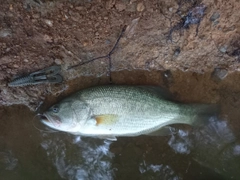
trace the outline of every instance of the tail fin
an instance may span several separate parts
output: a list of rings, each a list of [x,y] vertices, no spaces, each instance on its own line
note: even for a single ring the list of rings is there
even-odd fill
[[[215,104],[207,104],[209,105],[203,104],[192,104],[188,105],[185,105],[185,106],[182,112],[186,119],[185,123],[194,126],[201,126],[205,124],[209,121],[210,117],[218,116],[220,112],[220,106],[219,106]]]

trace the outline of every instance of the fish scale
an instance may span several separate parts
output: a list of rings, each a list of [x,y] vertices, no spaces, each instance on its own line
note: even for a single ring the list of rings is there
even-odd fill
[[[110,86],[104,86],[94,87],[82,90],[63,100],[51,108],[43,114],[46,118],[42,120],[43,123],[50,127],[58,130],[80,135],[106,138],[118,136],[129,136],[148,135],[160,130],[165,126],[177,123],[187,124],[191,125],[203,117],[209,117],[211,109],[209,105],[190,105],[175,103],[165,96],[166,94],[159,87],[145,86],[128,86],[112,85]],[[54,121],[52,117],[58,117],[61,123],[56,127],[52,122]]]

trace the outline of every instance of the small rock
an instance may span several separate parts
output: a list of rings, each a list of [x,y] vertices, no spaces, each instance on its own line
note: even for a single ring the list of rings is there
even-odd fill
[[[167,87],[174,82],[174,78],[170,70],[167,70],[163,72],[163,79],[164,83]]]
[[[1,29],[0,32],[0,37],[4,38],[8,36],[11,36],[12,34],[12,33],[11,29]]]
[[[39,19],[40,18],[40,14],[34,14],[31,16],[35,19]]]
[[[48,26],[52,27],[53,25],[53,21],[46,19],[45,22]]]
[[[212,16],[210,17],[210,21],[214,22],[216,20],[220,17],[220,14],[218,12],[214,12]]]
[[[50,36],[45,34],[43,38],[44,40],[45,41],[50,43],[53,42],[53,38]]]
[[[144,11],[145,7],[143,3],[141,2],[137,4],[137,11],[141,12]]]
[[[131,3],[127,6],[126,11],[131,12],[136,12],[137,7],[137,3],[133,2],[135,3]]]
[[[128,25],[125,31],[125,33],[127,37],[127,38],[131,38],[135,33],[135,30],[138,24],[140,18],[135,18],[137,19],[133,19],[130,25]]]
[[[217,25],[219,22],[220,21],[214,21],[214,25]]]
[[[156,58],[159,57],[159,51],[158,50],[154,50],[153,53],[152,58]]]
[[[79,6],[75,8],[75,9],[80,11],[84,9],[83,8],[82,6]]]
[[[227,49],[226,45],[222,46],[219,48],[220,52],[225,53],[226,53]]]
[[[55,59],[55,61],[54,61],[57,65],[61,65],[62,63],[63,62],[59,59]]]
[[[145,62],[145,66],[147,69],[151,69],[155,67],[155,61],[152,60],[152,61]]]
[[[11,12],[13,10],[13,6],[14,5],[10,4],[9,9]]]
[[[6,43],[0,43],[0,45],[2,48],[6,48],[7,47]]]
[[[213,79],[213,80],[218,81],[223,80],[228,75],[228,71],[226,69],[222,68],[215,68],[211,76]]]
[[[172,12],[173,10],[172,6],[170,9],[169,7],[169,11]]]
[[[106,3],[106,9],[110,9],[114,7],[113,6],[115,5],[115,0],[108,0]]]
[[[98,21],[94,26],[97,28],[100,24]]]
[[[137,1],[138,0],[130,0],[129,4],[131,4]]]
[[[3,69],[4,68],[7,66],[3,65],[4,64],[10,63],[16,61],[8,56],[4,56],[0,58],[0,66],[1,64]]]
[[[84,47],[88,45],[89,43],[86,39],[83,43],[83,45]]]
[[[115,6],[118,11],[120,12],[126,9],[126,5],[122,3],[117,3]]]
[[[14,64],[13,67],[15,68],[19,68],[19,65],[18,64]]]
[[[178,56],[180,53],[181,52],[180,47],[177,47],[174,51],[174,56]]]

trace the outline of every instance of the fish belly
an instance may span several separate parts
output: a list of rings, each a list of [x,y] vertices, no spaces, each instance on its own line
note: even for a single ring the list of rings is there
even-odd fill
[[[145,118],[139,117],[138,118],[134,117],[130,117],[126,118],[122,117],[118,119],[116,123],[110,124],[104,124],[96,125],[93,120],[85,125],[82,129],[80,133],[84,135],[93,136],[101,135],[122,136],[136,136],[150,133],[155,131],[166,125],[171,124],[173,120],[178,116],[174,115],[168,115],[164,116],[165,115],[162,116],[149,118]]]

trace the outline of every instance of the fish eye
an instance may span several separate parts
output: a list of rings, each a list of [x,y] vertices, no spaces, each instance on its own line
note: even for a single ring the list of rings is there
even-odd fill
[[[52,110],[54,113],[58,113],[59,112],[59,108],[56,106],[55,105],[52,109]]]

